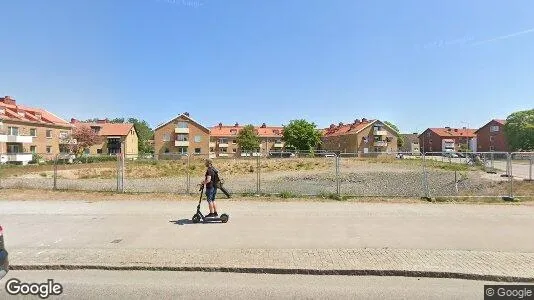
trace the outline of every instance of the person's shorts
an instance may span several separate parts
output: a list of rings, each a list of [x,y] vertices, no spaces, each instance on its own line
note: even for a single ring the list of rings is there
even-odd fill
[[[205,192],[207,199],[208,202],[213,202],[215,201],[216,191],[217,193],[217,188],[213,187],[209,188],[206,188],[206,192]]]

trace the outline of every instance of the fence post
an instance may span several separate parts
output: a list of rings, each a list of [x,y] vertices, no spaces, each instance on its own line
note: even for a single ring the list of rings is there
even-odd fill
[[[54,161],[53,181],[53,190],[57,190],[57,177],[58,165],[57,167],[58,162],[58,158],[59,154],[56,154]]]
[[[529,157],[529,177],[528,181],[532,181],[533,180],[532,177],[533,160],[533,154],[530,154]]]
[[[422,178],[423,184],[423,191],[424,195],[423,198],[427,200],[430,200],[430,197],[428,187],[428,179],[426,169],[426,153],[423,152],[422,162],[423,172],[423,180]]]
[[[191,169],[190,162],[190,157],[188,152],[187,157],[187,164],[186,181],[186,194],[190,195],[190,181],[191,177],[190,173]],[[209,158],[209,153],[208,156]]]
[[[336,194],[339,198],[340,196],[340,180],[339,176],[340,170],[340,156],[336,155],[335,158],[336,179]]]
[[[116,182],[116,191],[119,192],[120,188],[120,158],[118,154],[116,154],[117,162],[116,169],[117,173]]]
[[[257,162],[257,167],[256,165],[257,173],[257,189],[256,194],[259,195],[261,194],[261,177],[260,173],[261,171],[260,156],[258,155],[256,160]]]

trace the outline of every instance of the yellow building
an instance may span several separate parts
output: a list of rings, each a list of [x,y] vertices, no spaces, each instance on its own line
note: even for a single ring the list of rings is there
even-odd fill
[[[82,126],[89,126],[101,139],[100,143],[92,146],[88,149],[86,149],[85,154],[94,155],[112,155],[121,153],[122,149],[124,149],[125,158],[138,158],[138,136],[133,123],[109,123],[108,119],[99,120],[95,123],[90,123],[80,122],[76,119],[72,119],[71,122],[75,127]]]

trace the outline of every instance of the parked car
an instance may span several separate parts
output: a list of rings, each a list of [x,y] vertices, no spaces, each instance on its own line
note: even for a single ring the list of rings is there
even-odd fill
[[[460,156],[455,152],[451,151],[447,151],[443,153],[444,158],[445,157],[457,158]]]
[[[0,226],[0,279],[2,279],[7,273],[9,269],[8,254],[7,249],[6,251],[4,242],[3,233],[3,229],[1,225]]]

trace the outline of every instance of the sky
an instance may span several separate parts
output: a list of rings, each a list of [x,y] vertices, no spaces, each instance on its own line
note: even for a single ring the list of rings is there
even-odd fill
[[[14,97],[18,103],[46,109],[67,120],[95,118],[134,117],[145,120],[154,127],[188,111],[192,118],[206,126],[222,123],[285,125],[291,120],[304,118],[322,127],[363,118],[394,122],[402,132],[422,132],[425,128],[446,126],[478,128],[494,118],[506,118],[511,112],[534,108],[534,1],[458,0],[438,1],[330,0],[1,0],[0,53],[0,95]]]

